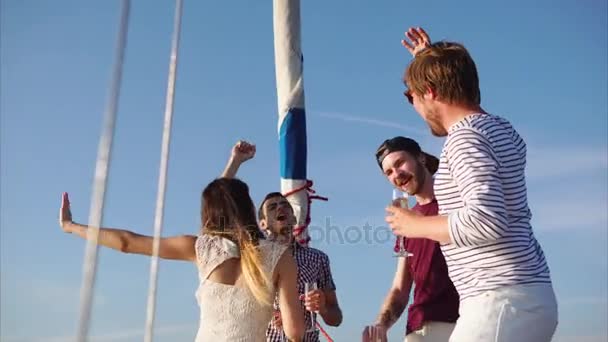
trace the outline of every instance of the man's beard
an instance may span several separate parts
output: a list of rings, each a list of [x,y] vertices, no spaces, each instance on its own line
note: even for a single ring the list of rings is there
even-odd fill
[[[415,191],[416,192],[411,195],[417,195],[422,189],[426,180],[425,166],[420,162],[418,160],[416,168],[416,187]]]
[[[445,128],[444,128],[439,119],[437,114],[433,111],[429,110],[427,114],[424,118],[431,131],[432,135],[438,137],[442,137],[447,136],[447,132]]]
[[[416,169],[409,182],[411,187],[411,192],[406,186],[406,191],[410,196],[414,196],[418,194],[421,190],[423,186],[426,179],[425,169],[424,171],[425,166],[421,162],[416,162]]]
[[[290,242],[293,237],[293,227],[286,226],[284,227],[280,227],[272,229],[268,229],[268,231],[272,240],[282,242]]]
[[[442,126],[434,125],[429,124],[430,129],[433,136],[438,137],[443,137],[447,136],[447,132]]]

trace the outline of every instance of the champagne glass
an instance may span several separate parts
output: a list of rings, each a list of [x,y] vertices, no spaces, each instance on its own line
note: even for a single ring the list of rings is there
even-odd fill
[[[402,191],[398,189],[393,189],[392,204],[394,206],[398,206],[402,208],[408,208],[409,203],[408,202],[409,198],[407,193]],[[406,257],[414,255],[408,252],[405,248],[405,237],[397,236],[394,252],[397,253],[393,256],[398,257]]]
[[[316,315],[314,312],[310,312],[311,326],[306,330],[307,334],[309,332],[314,332],[318,331],[317,325],[316,322]],[[305,282],[305,295],[306,295],[310,292],[317,290],[317,283],[315,282]]]

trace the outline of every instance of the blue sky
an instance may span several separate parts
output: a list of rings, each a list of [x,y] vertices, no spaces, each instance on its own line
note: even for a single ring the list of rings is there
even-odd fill
[[[396,260],[391,257],[391,241],[368,242],[356,235],[366,223],[378,229],[379,239],[384,240],[383,213],[392,191],[374,163],[373,150],[387,137],[406,134],[418,140],[427,151],[439,154],[443,140],[431,136],[423,121],[403,99],[401,75],[410,58],[399,42],[408,26],[424,26],[434,39],[463,41],[475,59],[480,73],[483,108],[510,119],[529,144],[528,181],[534,228],[548,258],[560,307],[560,322],[555,341],[603,341],[608,337],[607,166],[607,4],[599,0],[515,1],[504,3],[481,1],[308,1],[301,6],[309,148],[309,176],[318,192],[331,200],[313,205],[314,245],[329,254],[344,318],[342,327],[328,329],[337,342],[357,340],[364,325],[373,321],[392,278]],[[1,210],[0,225],[0,327],[2,341],[62,341],[75,334],[84,242],[61,232],[56,220],[62,191],[70,192],[75,220],[87,221],[102,114],[107,96],[118,21],[119,1],[32,1],[2,0],[0,11]],[[258,156],[243,167],[240,176],[250,184],[255,202],[279,187],[276,95],[273,54],[271,1],[185,1],[165,215],[164,235],[197,232],[201,188],[221,172],[233,142],[242,138],[257,143]],[[141,233],[152,233],[173,12],[173,1],[133,1],[124,74],[106,205],[105,225],[129,228]],[[149,267],[148,259],[100,249],[92,329],[96,341],[140,341],[142,336]],[[156,341],[192,340],[196,331],[198,311],[194,296],[197,283],[195,267],[184,263],[160,262]],[[403,340],[404,318],[391,330],[391,341]]]

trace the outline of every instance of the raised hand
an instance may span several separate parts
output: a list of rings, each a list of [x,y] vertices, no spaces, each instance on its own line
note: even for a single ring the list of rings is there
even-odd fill
[[[427,47],[431,45],[430,37],[425,30],[420,27],[415,28],[410,28],[405,32],[405,36],[412,42],[410,43],[404,38],[401,42],[402,44],[412,55],[414,57],[421,51]]]
[[[72,218],[70,207],[69,197],[67,192],[62,193],[62,200],[61,207],[59,213],[59,223],[61,227],[64,232],[70,233],[69,227],[73,223]]]
[[[245,141],[239,140],[234,146],[231,153],[232,159],[241,163],[246,161],[254,157],[256,152],[256,146]]]

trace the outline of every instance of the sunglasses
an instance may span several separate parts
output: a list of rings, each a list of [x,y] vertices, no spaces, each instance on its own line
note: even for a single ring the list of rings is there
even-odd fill
[[[408,89],[403,93],[404,95],[407,99],[410,104],[413,105],[413,98],[412,93],[410,89]]]

